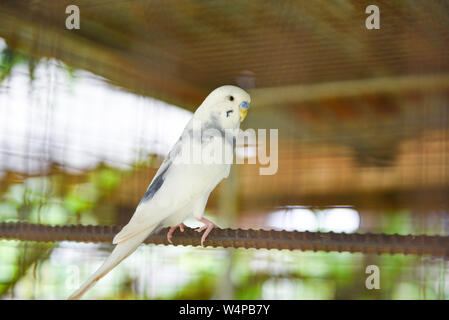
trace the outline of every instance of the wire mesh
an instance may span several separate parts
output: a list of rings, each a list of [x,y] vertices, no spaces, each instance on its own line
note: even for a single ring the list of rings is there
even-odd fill
[[[177,3],[107,0],[95,5],[82,1],[82,33],[63,30],[65,1],[1,1],[0,19],[0,219],[3,238],[0,242],[0,297],[5,298],[65,298],[77,285],[68,283],[73,272],[87,278],[111,251],[110,241],[121,225],[126,224],[161,162],[194,110],[210,89],[227,82],[250,88],[254,104],[242,128],[279,129],[278,170],[273,176],[259,176],[259,165],[240,165],[225,184],[212,193],[206,212],[236,228],[277,228],[291,231],[226,229],[213,231],[206,244],[217,248],[199,248],[199,234],[190,230],[174,234],[174,244],[188,246],[142,246],[93,292],[90,297],[161,298],[235,297],[240,298],[351,298],[447,298],[447,236],[449,232],[449,195],[448,32],[447,3],[439,1],[381,2],[382,28],[375,32],[364,30],[365,2],[346,1],[285,2],[185,1]],[[382,291],[367,291],[364,285],[367,265],[379,265],[382,276]],[[147,243],[166,244],[164,231],[149,238]],[[273,248],[290,250],[228,250],[221,248]],[[92,241],[97,243],[67,243],[63,240]],[[145,96],[161,98],[187,110]]]

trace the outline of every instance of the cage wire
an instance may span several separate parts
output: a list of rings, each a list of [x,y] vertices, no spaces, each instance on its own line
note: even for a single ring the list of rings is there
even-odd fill
[[[63,227],[72,224],[124,224],[173,140],[167,139],[168,126],[157,119],[162,117],[179,122],[178,132],[189,117],[189,113],[145,98],[137,98],[134,116],[122,117],[122,108],[130,108],[126,99],[135,99],[130,93],[121,98],[116,89],[105,89],[103,81],[83,72],[71,78],[60,62],[49,60],[39,64],[32,82],[26,69],[19,66],[1,86],[7,89],[1,96],[2,116],[2,199],[1,208],[2,220],[11,222],[0,226],[1,237],[23,241],[1,241],[2,296],[6,298],[31,297],[63,298],[105,258],[111,247],[106,244],[74,244],[63,240],[88,241],[110,241],[119,227]],[[447,211],[436,208],[424,216],[425,208],[388,212],[394,219],[385,218],[389,199],[380,198],[380,203],[363,208],[364,203],[349,207],[361,220],[356,230],[363,232],[379,232],[373,235],[343,234],[328,232],[287,232],[244,230],[216,230],[210,235],[208,244],[217,246],[337,251],[332,253],[253,251],[231,252],[225,249],[165,247],[143,247],[87,297],[156,298],[172,298],[193,297],[184,290],[201,286],[197,291],[198,297],[219,297],[224,285],[218,280],[227,273],[226,266],[235,272],[250,272],[250,276],[232,285],[232,296],[238,298],[252,297],[247,292],[256,291],[259,298],[321,298],[344,297],[348,294],[369,295],[364,287],[365,266],[374,263],[392,272],[386,276],[399,282],[383,298],[395,297],[446,298],[447,237],[418,237],[406,233],[447,235]],[[413,154],[400,156],[405,160],[386,159],[389,163],[376,164],[359,157],[346,146],[339,149],[334,146],[338,138],[343,145],[354,144],[351,132],[336,137],[336,132],[324,126],[313,134],[298,134],[284,126],[290,138],[280,144],[280,170],[277,175],[264,177],[254,174],[255,166],[245,165],[240,169],[244,208],[253,206],[254,194],[264,199],[270,191],[271,211],[245,215],[235,224],[248,228],[309,228],[313,230],[330,231],[322,220],[327,211],[345,206],[328,206],[316,203],[310,206],[286,206],[296,194],[331,193],[330,185],[348,189],[349,175],[364,175],[363,171],[403,171],[404,178],[392,181],[386,173],[377,181],[367,178],[366,184],[391,185],[398,183],[406,186],[418,182],[418,187],[423,189],[430,179],[439,179],[433,172],[447,174],[447,157],[443,162],[447,149],[447,130],[406,142],[408,146],[396,148]],[[438,106],[432,108],[427,100],[415,108],[425,109],[429,126],[435,122],[443,128],[447,123],[444,105],[438,98],[432,97]],[[339,271],[359,278],[360,287],[344,294],[339,287]],[[198,234],[189,231],[184,234],[176,232],[174,244],[199,245]],[[415,109],[410,111],[409,124],[397,132],[406,135],[423,125],[423,118],[414,115]],[[386,127],[366,121],[364,135],[379,135]],[[384,256],[373,257],[370,253],[407,253],[428,255],[432,257],[399,256],[389,259]],[[157,244],[166,243],[165,234],[161,233],[147,241]],[[306,213],[314,218],[315,224],[295,219]],[[413,182],[404,182],[411,165],[415,173]],[[327,270],[326,264],[339,263],[342,270]],[[123,139],[123,132],[134,126],[132,138]],[[197,272],[189,255],[203,262]],[[85,92],[78,93],[77,83],[87,81]],[[377,156],[384,146],[373,146],[377,150],[365,149]],[[28,97],[20,97],[23,87],[29,87]],[[379,230],[397,232],[404,235],[380,234]],[[337,169],[343,172],[331,177],[328,172]],[[82,106],[81,96],[91,102],[86,106]],[[151,133],[147,131],[147,119],[151,119]],[[38,244],[36,240],[63,242]],[[211,199],[212,209],[217,207],[217,199]],[[323,268],[322,274],[313,270],[317,265]],[[282,192],[286,198],[272,198]],[[189,266],[189,272],[181,271],[185,264]],[[348,255],[345,251],[366,253]],[[120,101],[111,107],[111,99]],[[397,229],[387,230],[394,223]],[[337,118],[331,125],[339,126]],[[395,201],[410,201],[399,197]],[[70,106],[70,100],[79,102]],[[382,217],[373,221],[373,215]]]
[[[443,83],[448,66],[447,23],[443,2],[414,1],[414,5],[388,5],[381,34],[368,37],[363,29],[350,27],[365,15],[347,0],[330,4],[323,18],[316,2],[274,4],[266,1],[256,10],[251,2],[234,5],[236,11],[249,13],[240,19],[218,1],[205,5],[203,19],[192,20],[185,8],[157,6],[141,8],[143,2],[129,1],[114,8],[115,1],[104,1],[99,9],[111,11],[123,27],[126,40],[113,45],[97,39],[100,45],[85,48],[89,58],[69,54],[82,45],[71,38],[49,54],[45,45],[35,47],[32,55],[16,49],[12,40],[29,30],[20,14],[25,8],[7,1],[0,13],[0,59],[0,297],[7,299],[36,298],[65,298],[102,263],[113,247],[108,243],[121,225],[126,224],[161,162],[189,120],[193,106],[217,80],[247,83],[255,103],[242,128],[279,128],[278,171],[273,175],[259,175],[260,165],[236,165],[230,177],[212,195],[206,210],[227,228],[212,231],[206,244],[217,247],[199,248],[199,235],[190,230],[176,233],[172,241],[178,246],[167,246],[164,232],[148,238],[147,243],[159,244],[142,246],[87,293],[86,298],[159,299],[237,298],[242,299],[448,299],[447,260],[449,221],[449,139],[448,88]],[[267,86],[284,90],[282,86],[309,93],[308,97],[257,107],[257,98]],[[380,267],[380,290],[367,288],[367,266]],[[124,39],[108,21],[102,21],[104,39]],[[353,78],[357,81],[340,83],[340,95],[323,94],[322,86]],[[187,111],[176,106],[147,96],[160,98],[185,97]],[[41,35],[56,40],[50,25],[63,22],[54,17]],[[103,19],[94,5],[85,9],[86,26],[90,15]],[[137,38],[160,43],[160,51],[139,44]],[[260,31],[247,17],[273,24]],[[229,31],[208,27],[215,22],[231,27]],[[374,86],[362,81],[371,76],[379,78]],[[52,13],[58,5],[46,4],[43,11]],[[434,13],[434,19],[423,21],[428,10]],[[105,59],[99,63],[92,59],[94,52]],[[183,53],[183,59],[160,52]],[[204,45],[184,47],[193,40]],[[148,17],[163,17],[154,25]],[[278,99],[289,97],[273,90]],[[268,154],[273,150],[267,133]],[[126,15],[130,12],[142,12],[142,16]],[[420,23],[404,23],[413,17]],[[169,15],[179,15],[167,23]],[[264,250],[272,248],[301,250]],[[194,34],[210,36],[191,38]],[[258,150],[247,146],[250,153]],[[362,93],[355,91],[370,87]]]

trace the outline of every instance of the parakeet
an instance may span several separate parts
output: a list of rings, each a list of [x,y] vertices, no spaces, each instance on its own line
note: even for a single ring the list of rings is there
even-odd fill
[[[195,230],[199,232],[204,231],[201,240],[202,245],[215,224],[203,217],[206,204],[210,194],[220,181],[229,176],[235,145],[241,122],[245,119],[251,102],[249,94],[241,88],[229,85],[225,85],[213,90],[205,99],[195,112],[179,138],[158,170],[130,220],[114,238],[113,242],[116,246],[110,255],[100,267],[69,299],[78,299],[101,278],[127,257],[152,233],[164,227],[170,227],[167,238],[170,243],[174,231],[178,228],[184,232],[183,221],[192,216],[205,225]]]

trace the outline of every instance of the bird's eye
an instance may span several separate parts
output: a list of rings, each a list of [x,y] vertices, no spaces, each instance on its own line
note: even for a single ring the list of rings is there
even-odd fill
[[[226,116],[229,117],[229,114],[233,112],[233,110],[229,110],[227,111],[226,112]]]
[[[233,96],[229,96],[228,98],[231,102],[232,100],[233,102],[234,98]]]

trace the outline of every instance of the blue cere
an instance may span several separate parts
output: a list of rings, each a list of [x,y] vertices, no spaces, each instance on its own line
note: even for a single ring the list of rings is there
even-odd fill
[[[240,105],[241,108],[244,108],[249,109],[250,106],[249,103],[248,103],[244,101],[244,103],[243,101]]]

